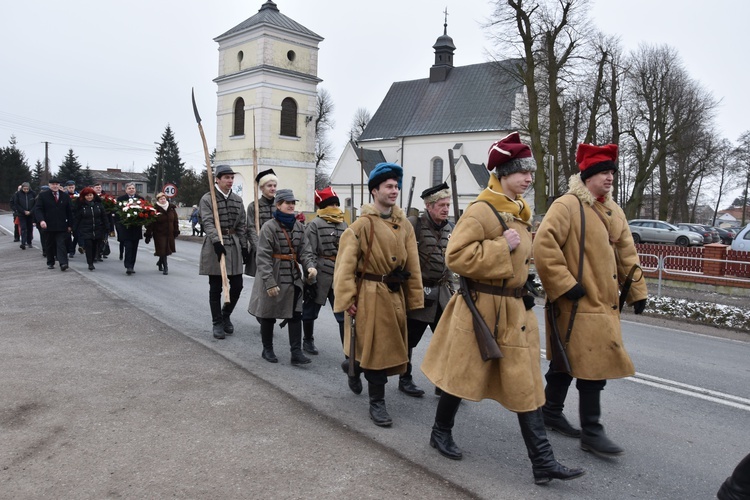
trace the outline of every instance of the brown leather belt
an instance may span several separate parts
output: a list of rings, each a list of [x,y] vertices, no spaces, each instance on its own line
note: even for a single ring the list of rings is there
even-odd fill
[[[295,254],[272,254],[272,257],[281,260],[293,261],[297,259]]]
[[[484,284],[471,280],[467,278],[467,283],[469,286],[470,290],[482,293],[492,294],[498,296],[505,296],[509,297],[520,298],[528,294],[528,290],[524,287],[514,288],[507,288]]]
[[[385,275],[379,275],[368,273],[361,273],[357,272],[355,276],[360,277],[365,280],[386,283],[402,283],[403,281],[401,278],[393,276]]]
[[[324,259],[334,262],[336,261],[336,257],[338,256],[330,256],[320,255],[317,257]]]

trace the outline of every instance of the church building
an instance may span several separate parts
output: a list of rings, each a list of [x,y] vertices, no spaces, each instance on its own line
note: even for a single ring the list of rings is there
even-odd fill
[[[404,166],[404,176],[401,206],[407,208],[411,177],[415,179],[412,207],[424,208],[418,195],[427,188],[445,181],[450,182],[449,149],[453,156],[456,167],[459,208],[464,209],[486,186],[489,176],[485,164],[489,148],[493,142],[518,129],[524,100],[523,85],[513,76],[513,68],[520,60],[508,60],[454,67],[454,54],[456,47],[448,34],[446,22],[443,33],[434,44],[434,63],[427,78],[393,83],[384,99],[363,132],[357,144],[351,142],[346,146],[331,175],[331,183],[347,206],[356,208],[369,201],[366,178],[374,165],[384,160]],[[364,192],[360,189],[364,178]]]
[[[272,168],[280,180],[281,187],[293,189],[298,199],[298,210],[314,210],[313,194],[315,182],[315,139],[313,122],[316,111],[318,76],[318,46],[323,38],[280,12],[275,2],[267,0],[256,14],[214,39],[219,45],[219,74],[215,81],[218,87],[216,158],[214,164],[229,164],[236,173],[234,189],[248,205],[257,195],[253,172],[253,155],[257,154],[257,172]]]

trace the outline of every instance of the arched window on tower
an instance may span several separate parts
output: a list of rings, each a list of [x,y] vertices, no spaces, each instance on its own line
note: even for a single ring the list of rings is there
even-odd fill
[[[240,136],[244,135],[245,117],[244,103],[244,99],[240,97],[235,102],[234,106],[233,127],[233,136]]]
[[[442,158],[437,157],[432,159],[431,172],[432,186],[438,185],[443,182],[443,162]]]
[[[282,101],[281,106],[280,135],[284,136],[295,137],[297,136],[297,104],[294,99],[287,97]]]

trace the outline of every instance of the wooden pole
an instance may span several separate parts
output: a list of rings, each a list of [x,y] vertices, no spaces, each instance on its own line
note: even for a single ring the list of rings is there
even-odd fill
[[[194,90],[192,90],[192,103],[200,134],[202,141],[207,169],[207,175],[209,186],[209,191],[211,196],[215,227],[220,241],[223,245],[223,238],[217,204],[216,194],[214,184],[214,180],[210,157],[204,132],[201,124],[201,120],[194,97]],[[224,303],[230,303],[229,292],[229,286],[224,255],[222,255],[219,259],[223,288]]]
[[[460,211],[458,203],[457,183],[457,179],[455,169],[455,165],[453,152],[452,148],[448,150],[449,166],[452,194],[454,209],[454,224],[457,223],[460,216]]]

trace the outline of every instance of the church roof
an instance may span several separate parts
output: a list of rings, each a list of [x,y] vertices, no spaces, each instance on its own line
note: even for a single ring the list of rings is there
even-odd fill
[[[271,0],[267,0],[261,7],[256,14],[214,39],[217,43],[224,39],[259,26],[271,26],[286,31],[307,36],[321,41],[324,39],[312,31],[286,16],[281,14],[276,4]]]
[[[467,157],[464,155],[462,156],[468,167],[477,184],[481,187],[487,186],[488,184],[490,173],[483,162],[482,164],[471,163]]]
[[[385,98],[361,135],[360,140],[376,140],[402,137],[470,132],[496,131],[511,130],[512,126],[511,115],[516,103],[516,94],[522,92],[522,84],[512,76],[512,65],[519,64],[520,60],[506,60],[452,68],[444,81],[430,82],[429,78],[393,83]]]
[[[362,161],[364,169],[366,175],[369,175],[372,169],[379,163],[386,162],[386,160],[381,150],[367,149],[363,147],[362,150]],[[360,149],[354,141],[350,141],[352,147],[357,157],[357,161],[359,161]]]

